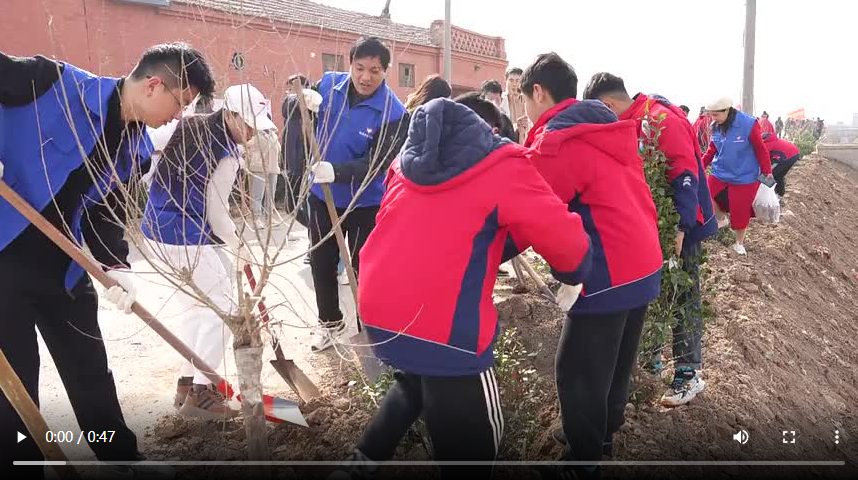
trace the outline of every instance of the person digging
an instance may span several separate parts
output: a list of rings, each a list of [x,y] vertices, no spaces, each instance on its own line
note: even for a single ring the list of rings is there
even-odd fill
[[[136,297],[135,277],[129,268],[128,245],[124,239],[125,199],[120,183],[126,185],[146,170],[153,147],[145,128],[163,126],[175,118],[196,97],[210,97],[216,83],[202,54],[185,43],[162,44],[147,49],[129,75],[119,78],[97,76],[71,64],[42,57],[16,57],[0,52],[0,178],[74,242],[87,245],[92,255],[118,284],[105,292],[104,298],[129,314]],[[82,431],[115,431],[111,441],[88,444],[100,462],[137,462],[145,459],[138,449],[136,436],[125,423],[98,322],[98,297],[89,275],[6,201],[0,201],[0,334],[0,346],[34,402],[39,403],[39,353],[36,328],[51,353]],[[43,467],[12,467],[12,461],[38,461],[44,457],[31,437],[16,443],[11,433],[0,440],[0,478],[42,478]],[[165,465],[100,465],[101,473],[123,477],[172,478],[175,470]],[[5,395],[0,398],[0,428],[4,433],[27,430]]]
[[[681,260],[681,267],[694,285],[677,302],[688,307],[686,316],[677,318],[673,330],[674,379],[660,401],[665,406],[674,407],[690,403],[706,386],[700,375],[702,364],[702,344],[703,322],[701,312],[702,305],[700,296],[699,259],[702,252],[702,241],[714,236],[718,229],[699,148],[691,126],[684,111],[658,95],[648,96],[640,92],[632,98],[627,92],[622,78],[603,71],[593,76],[584,92],[584,98],[600,100],[615,112],[620,120],[633,119],[637,125],[637,136],[645,144],[653,143],[648,125],[660,127],[657,146],[664,155],[668,166],[666,176],[672,188],[672,200],[679,219],[674,255]]]
[[[237,263],[239,272],[247,262],[248,250],[236,232],[236,227],[229,213],[229,199],[239,167],[239,146],[246,143],[258,132],[274,128],[265,111],[265,97],[249,83],[226,88],[223,109],[211,114],[192,116],[182,119],[165,149],[152,181],[141,227],[152,248],[174,272],[189,271],[193,282],[221,312],[232,312],[237,304],[232,282],[237,270],[232,261]],[[224,352],[231,333],[216,311],[185,291],[179,291],[176,298],[182,312],[181,339],[209,365],[216,368],[222,364]],[[186,360],[182,365],[174,404],[184,416],[214,420],[234,417],[238,414],[216,390],[204,373]]]

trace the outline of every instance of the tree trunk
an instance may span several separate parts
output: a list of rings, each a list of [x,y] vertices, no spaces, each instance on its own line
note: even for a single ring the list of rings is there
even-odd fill
[[[262,396],[261,373],[263,363],[262,359],[263,347],[241,347],[235,349],[235,356],[241,396],[242,396],[242,408],[248,448],[248,461],[270,461],[270,450],[268,442],[267,429]],[[271,479],[270,465],[253,465],[251,468],[252,478]]]

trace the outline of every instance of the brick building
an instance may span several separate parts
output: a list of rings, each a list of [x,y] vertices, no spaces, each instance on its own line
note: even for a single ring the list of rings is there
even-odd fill
[[[297,71],[317,80],[325,70],[348,69],[348,51],[359,35],[373,35],[384,39],[392,51],[393,57],[387,79],[402,101],[426,76],[443,70],[443,21],[435,21],[426,28],[395,23],[387,16],[374,16],[326,6],[306,0],[54,0],[47,2],[28,0],[4,0],[4,19],[0,32],[0,50],[13,55],[43,54],[65,60],[99,74],[118,76],[129,71],[147,46],[168,41],[185,40],[204,52],[216,74],[220,87],[249,80],[273,100],[277,118],[287,77]],[[475,89],[486,79],[502,80],[507,63],[503,38],[486,36],[453,26],[452,37],[454,94]]]

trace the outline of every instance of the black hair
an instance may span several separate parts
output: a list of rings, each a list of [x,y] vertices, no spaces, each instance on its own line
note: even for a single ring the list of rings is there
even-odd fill
[[[733,107],[728,108],[730,109],[726,109],[727,113],[727,118],[724,123],[720,124],[720,125],[714,122],[714,127],[720,129],[721,133],[726,135],[727,132],[734,122],[737,115],[737,110]]]
[[[622,78],[607,72],[600,72],[592,76],[583,93],[583,100],[596,100],[600,99],[604,96],[614,96],[624,98],[630,98],[626,89]]]
[[[690,108],[688,106],[684,105],[681,105],[678,107],[686,113],[686,115],[690,112]]]
[[[706,111],[706,108],[703,106],[700,107],[699,115],[703,115]]]
[[[488,100],[479,92],[470,92],[457,96],[454,101],[467,107],[473,111],[491,127],[501,129],[503,125],[502,114],[498,108],[492,102]]]
[[[299,80],[302,88],[308,88],[310,85],[309,79],[305,75],[298,73],[300,74],[294,74],[290,76],[287,80],[287,85],[291,86],[295,80]]]
[[[573,67],[566,62],[556,53],[550,52],[538,56],[534,62],[524,70],[521,79],[521,90],[527,96],[532,97],[534,85],[538,84],[547,91],[555,103],[559,103],[570,98],[576,98],[578,79]]]
[[[201,52],[186,43],[178,42],[155,45],[145,50],[138,63],[129,76],[133,79],[138,80],[152,76],[158,76],[168,85],[174,87],[188,88],[193,87],[197,89],[202,99],[211,98],[214,92],[216,83],[212,72]]]
[[[495,80],[488,80],[482,83],[480,91],[483,93],[490,93],[503,94],[503,88],[499,82]]]
[[[350,49],[349,56],[350,63],[353,63],[355,59],[378,57],[385,72],[388,68],[391,60],[391,55],[390,51],[378,37],[361,37],[356,42],[354,46]]]
[[[505,75],[505,79],[507,79],[512,75],[517,75],[521,76],[523,74],[523,70],[521,68],[517,67],[511,67],[506,70]]]

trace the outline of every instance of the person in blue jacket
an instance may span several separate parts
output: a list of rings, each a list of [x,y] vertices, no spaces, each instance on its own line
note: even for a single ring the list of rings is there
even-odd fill
[[[162,44],[147,49],[128,77],[116,78],[98,76],[70,64],[41,56],[16,57],[0,52],[0,178],[74,242],[86,246],[111,278],[119,284],[106,292],[107,299],[129,314],[135,297],[134,277],[129,268],[127,244],[124,239],[125,199],[124,187],[147,170],[153,147],[145,127],[159,127],[180,116],[181,110],[198,96],[210,98],[216,82],[202,54],[185,43]],[[92,442],[88,444],[101,462],[137,462],[145,459],[138,449],[136,437],[125,423],[98,323],[98,297],[88,274],[5,200],[0,202],[0,347],[37,406],[39,402],[39,350],[36,327],[53,358],[82,431],[113,432],[110,442]],[[17,467],[11,473],[12,462],[44,458],[32,437],[18,442],[11,432],[28,430],[6,397],[0,396],[0,478],[38,478],[44,475],[43,467]],[[169,466],[136,465],[103,465],[112,476],[171,478],[176,473]]]
[[[360,250],[373,229],[384,189],[383,181],[385,172],[405,141],[409,124],[406,110],[385,80],[391,57],[390,51],[377,37],[361,37],[349,51],[350,72],[326,72],[314,88],[323,96],[318,115],[317,137],[323,158],[311,168],[313,183],[309,200],[311,245],[320,245],[309,254],[320,323],[324,329],[320,341],[311,347],[315,353],[331,347],[346,327],[339,303],[337,273],[339,248],[333,235],[321,242],[330,233],[332,226],[320,183],[329,183],[338,215],[345,217],[341,225],[346,236],[353,267],[358,271]]]

